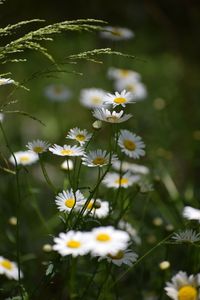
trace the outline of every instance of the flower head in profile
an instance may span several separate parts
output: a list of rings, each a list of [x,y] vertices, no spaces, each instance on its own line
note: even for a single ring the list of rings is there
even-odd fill
[[[188,276],[186,272],[180,271],[176,274],[176,275],[172,277],[171,282],[167,282],[166,285],[165,289],[166,293],[171,299],[176,300],[195,300],[199,299],[200,293],[199,295],[200,277],[200,273],[196,275],[192,275]]]
[[[9,260],[1,256],[0,257],[0,275],[4,275],[8,278],[11,279],[18,280],[18,268],[16,263]],[[20,273],[20,277],[23,277],[23,275],[21,271]]]
[[[121,176],[120,175],[120,174],[113,172],[112,172],[107,173],[107,174],[102,182],[108,187],[110,188],[114,188],[116,189],[120,187],[124,188],[128,188],[128,187],[133,185],[135,183],[139,181],[140,177],[141,176],[136,175],[132,175],[132,174],[128,172]]]
[[[109,39],[115,41],[128,40],[134,37],[134,32],[131,30],[130,29],[121,27],[105,26],[104,29],[105,30],[101,32],[101,37],[104,38]]]
[[[94,88],[90,88],[86,89],[82,89],[80,95],[80,100],[81,104],[89,108],[93,108],[102,107],[103,105],[103,100],[105,96],[106,92],[102,89]]]
[[[14,84],[15,82],[15,81],[9,78],[0,78],[0,87],[1,85]]]
[[[50,144],[48,142],[40,140],[35,140],[33,141],[28,143],[26,147],[31,151],[37,154],[40,154],[47,151],[50,146]]]
[[[87,133],[89,132],[85,129],[82,130],[76,127],[77,128],[70,129],[69,133],[67,134],[66,138],[73,140],[74,140],[80,143],[81,146],[85,144],[85,143],[91,139],[92,135],[91,133]]]
[[[74,146],[68,145],[60,146],[56,144],[53,145],[53,146],[49,148],[49,151],[56,155],[61,156],[81,156],[85,153],[84,152],[83,148],[78,146]]]
[[[65,102],[69,100],[72,94],[70,90],[63,84],[51,84],[45,88],[45,94],[47,98],[51,101],[58,102]]]
[[[111,164],[115,161],[119,159],[117,157],[114,153],[110,158],[110,154],[105,150],[97,149],[99,150],[90,151],[82,157],[83,164],[89,167],[102,167],[109,164],[110,162]]]
[[[183,231],[179,231],[178,233],[174,233],[172,237],[172,241],[173,240],[178,243],[192,243],[199,242],[200,240],[200,233],[195,231],[196,230],[191,229],[187,229]]]
[[[60,212],[61,211],[66,212],[70,212],[72,208],[76,210],[79,210],[81,207],[83,202],[87,201],[86,200],[81,192],[78,190],[74,193],[72,189],[70,190],[64,190],[56,196],[55,202]]]
[[[121,130],[120,133],[118,141],[118,145],[120,146],[122,152],[123,152],[130,157],[133,158],[137,159],[145,155],[145,150],[144,152],[145,145],[140,137],[131,132],[127,130]]]
[[[145,85],[139,81],[137,81],[130,79],[126,79],[122,80],[117,80],[114,85],[116,90],[121,91],[125,90],[132,93],[132,99],[135,101],[137,101],[145,99],[147,96],[147,90]]]
[[[135,174],[148,175],[150,171],[149,168],[143,165],[136,164],[134,163],[130,163],[126,161],[123,161],[122,163],[119,161],[115,161],[112,166],[115,170],[119,171],[122,170],[122,172],[126,172],[129,171]]]
[[[94,217],[100,218],[104,218],[108,216],[109,212],[109,205],[108,201],[103,201],[100,199],[91,199],[87,205],[86,212],[85,210],[85,215],[89,214],[90,215]]]
[[[88,243],[90,247],[92,255],[97,256],[104,256],[109,254],[114,255],[116,255],[120,250],[124,250],[128,247],[128,243],[130,238],[128,234],[128,233],[125,232],[121,230],[118,230],[111,226],[104,226],[106,227],[102,227],[94,228],[91,233]]]
[[[61,256],[63,256],[72,255],[73,257],[85,255],[91,250],[88,246],[89,233],[77,231],[73,231],[71,230],[66,233],[61,233],[60,232],[59,237],[55,237],[54,240],[53,250],[57,251]]]
[[[189,206],[186,206],[183,211],[183,215],[186,219],[191,220],[197,220],[200,224],[200,210]]]
[[[103,108],[98,108],[100,109],[96,109],[93,111],[93,115],[96,119],[110,123],[121,123],[126,121],[132,117],[132,115],[130,114],[124,114],[124,111],[122,110],[119,112],[113,111],[111,112],[110,110]]]
[[[123,265],[124,264],[130,266],[128,267],[132,267],[134,262],[137,260],[138,255],[134,252],[131,250],[119,250],[115,255],[109,254],[107,256],[101,257],[99,259],[100,262],[102,259],[106,259],[110,264],[110,262],[112,263],[119,267]]]
[[[30,165],[34,163],[39,160],[38,154],[35,153],[31,151],[19,151],[14,153],[15,158],[12,156],[9,158],[9,160],[14,166],[15,164],[15,159],[16,159],[17,164],[27,166],[25,165]]]
[[[124,69],[122,69],[111,67],[108,70],[108,78],[115,80],[129,80],[127,79],[134,81],[139,81],[141,78],[140,74],[132,70]]]
[[[124,107],[129,103],[134,103],[133,94],[130,92],[125,91],[127,90],[123,90],[123,91],[119,93],[120,92],[115,92],[115,94],[109,94],[111,93],[106,94],[106,95],[103,100],[104,100],[104,104],[109,105],[113,105],[113,107],[120,105],[123,107]]]

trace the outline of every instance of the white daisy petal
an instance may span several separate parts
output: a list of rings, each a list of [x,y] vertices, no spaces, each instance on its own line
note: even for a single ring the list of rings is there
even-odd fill
[[[14,153],[15,159],[16,157],[17,164],[22,165],[30,165],[34,163],[39,160],[38,154],[35,153],[31,151],[19,151]],[[10,162],[14,165],[15,165],[15,160],[13,156],[12,155],[9,159]]]
[[[53,146],[49,148],[49,151],[56,155],[61,156],[80,156],[84,155],[84,151],[82,147],[68,145],[60,146],[56,144],[53,145]]]
[[[92,151],[90,151],[82,157],[83,164],[89,167],[102,167],[109,164],[110,162],[111,164],[115,161],[119,159],[117,157],[114,153],[111,158],[109,152],[107,155],[107,151],[99,149],[98,150]]]
[[[141,78],[140,74],[132,70],[122,69],[111,67],[108,70],[108,77],[109,79],[118,80],[129,80],[127,79],[134,81],[139,81]]]
[[[80,100],[81,104],[85,106],[86,107],[91,108],[95,108],[104,106],[103,103],[103,99],[106,93],[104,90],[96,88],[89,88],[87,89],[82,89],[80,95]]]
[[[51,84],[45,88],[45,94],[47,98],[51,101],[58,102],[64,102],[69,100],[72,94],[70,90],[63,84]]]
[[[107,173],[107,174],[102,182],[108,187],[110,188],[114,188],[116,189],[120,187],[120,186],[123,188],[127,188],[135,183],[139,181],[140,177],[139,175],[132,175],[132,174],[128,172],[123,175],[120,178],[120,174],[113,172],[112,172]]]
[[[120,92],[115,92],[115,94],[111,94],[109,93],[105,96],[103,100],[104,100],[104,104],[109,105],[113,104],[113,107],[120,105],[124,107],[129,103],[134,103],[133,95],[134,94],[130,92],[126,92],[126,90],[123,90],[123,91],[119,93]]]
[[[132,115],[130,114],[123,114],[125,113],[121,110],[120,112],[112,111],[112,112],[107,109],[103,108],[98,108],[100,109],[96,109],[93,111],[93,115],[96,119],[110,123],[121,123],[126,121],[132,117]]]
[[[33,141],[28,143],[26,147],[31,151],[37,154],[39,154],[47,151],[50,146],[50,144],[48,142],[40,140],[35,140]]]
[[[183,211],[183,215],[186,219],[191,220],[196,220],[200,222],[200,210],[189,206],[186,206]]]
[[[9,260],[1,256],[0,257],[0,274],[4,275],[8,278],[11,279],[18,280],[18,268],[16,263]],[[23,275],[22,272],[20,270],[20,276],[22,279]]]
[[[117,27],[109,26],[105,26],[104,29],[100,34],[102,38],[111,39],[109,40],[117,41],[124,40],[128,40],[134,37],[134,35],[133,31],[127,28]]]
[[[72,208],[76,210],[76,211],[80,209],[82,205],[82,202],[85,202],[86,200],[80,191],[78,190],[74,193],[72,189],[70,190],[63,190],[63,192],[58,194],[56,197],[55,201],[57,206],[60,212],[61,211],[66,212],[70,212]]]
[[[133,158],[137,159],[141,157],[139,156],[144,156],[145,154],[145,150],[144,152],[145,145],[140,137],[127,130],[121,130],[120,133],[118,141],[118,145],[120,146],[122,152],[123,152],[130,157]]]
[[[69,133],[67,134],[66,138],[74,140],[80,143],[81,146],[87,142],[91,139],[92,135],[91,133],[87,133],[89,132],[85,129],[82,130],[76,127],[77,128],[70,129]]]

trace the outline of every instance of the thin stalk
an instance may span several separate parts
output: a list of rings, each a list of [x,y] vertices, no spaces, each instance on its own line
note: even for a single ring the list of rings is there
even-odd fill
[[[39,155],[39,161],[41,168],[42,172],[47,183],[53,192],[56,194],[56,188],[51,181],[46,170],[44,163],[41,157],[41,155]]]

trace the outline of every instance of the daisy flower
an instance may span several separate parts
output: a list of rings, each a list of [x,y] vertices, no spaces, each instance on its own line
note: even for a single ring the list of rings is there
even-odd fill
[[[39,158],[37,154],[33,152],[29,151],[19,151],[14,153],[15,159],[16,157],[17,164],[20,164],[25,166],[26,165],[30,165],[36,162]],[[14,165],[15,165],[15,161],[12,155],[9,159],[10,162]]]
[[[109,152],[108,155],[106,150],[97,149],[99,150],[90,151],[82,157],[83,164],[89,167],[102,167],[111,163],[111,164],[118,159],[116,155],[112,155],[111,159],[110,160],[110,156]]]
[[[106,31],[102,31],[100,34],[102,38],[103,38],[109,39],[115,41],[128,40],[134,37],[134,35],[133,31],[127,28],[117,27],[109,26],[105,26],[104,29]]]
[[[63,84],[51,84],[45,88],[45,94],[48,99],[52,101],[59,102],[64,102],[68,100],[71,96],[71,91]]]
[[[138,235],[138,233],[136,229],[129,223],[123,220],[120,220],[119,224],[118,222],[118,227],[122,230],[124,230],[129,233],[129,234],[133,241],[137,244],[141,244],[141,239]]]
[[[122,105],[122,107],[126,107],[124,106],[128,103],[134,103],[133,100],[133,93],[129,92],[128,92],[125,90],[124,89],[121,93],[117,92],[114,93],[116,94],[109,94],[111,93],[106,94],[103,100],[104,100],[104,104],[109,105],[113,104],[113,107],[115,107],[119,105]]]
[[[120,230],[116,230],[114,227],[110,226],[105,226],[107,227],[102,227],[94,228],[91,232],[90,237],[88,241],[88,244],[90,247],[92,255],[97,256],[104,256],[110,254],[115,256],[117,252],[121,250],[125,250],[128,246],[129,238],[130,240],[128,233],[125,232]]]
[[[80,143],[81,146],[85,143],[91,139],[92,135],[91,133],[87,133],[89,132],[85,129],[82,130],[76,127],[77,128],[70,129],[70,130],[67,136],[66,137],[66,138],[74,140]]]
[[[50,144],[48,142],[40,140],[35,140],[33,141],[28,143],[26,147],[31,151],[37,154],[40,154],[47,151],[50,146]]]
[[[87,206],[85,213],[86,214],[92,215],[94,217],[100,218],[104,218],[108,216],[109,212],[109,203],[107,201],[103,201],[99,199],[91,199]]]
[[[9,78],[0,78],[0,87],[2,85],[13,84],[15,81]]]
[[[120,187],[127,188],[135,183],[139,181],[140,177],[141,176],[135,175],[131,175],[131,173],[129,172],[125,173],[124,175],[120,177],[120,174],[113,172],[112,172],[107,173],[107,174],[102,182],[108,187],[112,188],[116,188],[116,189]]]
[[[122,152],[123,152],[130,157],[133,158],[137,159],[141,157],[139,156],[143,156],[145,155],[145,151],[143,150],[145,147],[145,145],[140,137],[127,130],[121,130],[120,133],[118,141],[118,145],[120,146]]]
[[[18,280],[18,268],[16,263],[9,260],[1,256],[0,257],[0,274],[2,274],[9,278],[10,279]],[[23,277],[23,275],[20,271],[20,277]]]
[[[82,156],[84,153],[84,151],[82,147],[76,146],[72,146],[68,145],[60,146],[56,144],[53,145],[53,146],[49,148],[49,152],[50,151],[54,154],[60,156]]]
[[[59,237],[54,238],[55,245],[54,243],[53,248],[53,250],[57,251],[60,255],[64,256],[71,255],[74,257],[81,255],[81,256],[86,254],[91,250],[88,246],[88,242],[90,234],[88,233],[77,231],[73,231],[71,230],[66,233],[61,233],[60,232]]]
[[[66,212],[70,212],[72,208],[75,208],[77,210],[80,208],[83,201],[85,202],[86,200],[80,191],[78,190],[74,193],[72,189],[70,190],[65,190],[57,195],[55,201],[57,206],[60,212],[61,211]]]
[[[100,109],[95,109],[92,114],[96,119],[110,123],[121,123],[126,121],[132,117],[132,115],[130,114],[124,114],[124,112],[122,109],[120,112],[112,111],[112,112],[107,109],[103,108],[98,108]]]
[[[131,92],[132,98],[132,100],[136,101],[138,100],[142,100],[147,97],[147,93],[146,86],[142,83],[141,82],[130,79],[125,79],[127,80],[117,80],[114,85],[116,90],[121,91],[126,90],[129,92]]]
[[[103,98],[104,98],[106,93],[103,89],[93,88],[89,88],[87,89],[82,89],[80,95],[80,100],[81,104],[85,106],[85,107],[92,108],[102,107],[103,105]]]
[[[189,229],[187,229],[183,231],[179,231],[178,233],[174,233],[172,237],[173,240],[178,243],[192,243],[199,242],[200,240],[200,233],[195,231],[196,230]]]
[[[74,164],[72,160],[70,159],[66,160],[61,164],[61,169],[66,170],[73,170],[74,166]]]
[[[172,277],[171,282],[167,282],[165,289],[166,293],[171,299],[176,300],[195,300],[199,299],[200,293],[199,295],[200,277],[200,273],[196,275],[192,275],[188,276],[186,272],[180,271],[176,274],[176,275]]]
[[[198,220],[196,221],[200,222],[200,210],[189,206],[186,206],[183,211],[183,215],[186,219],[191,220]]]
[[[115,170],[120,171],[121,168],[122,172],[124,172],[131,171],[129,172],[145,175],[149,174],[150,171],[148,167],[142,165],[136,164],[131,163],[124,161],[122,163],[119,161],[115,161],[112,166]]]
[[[141,77],[140,74],[132,70],[124,69],[122,69],[111,67],[108,70],[108,78],[111,79],[118,80],[131,79],[133,82],[134,80],[136,81],[140,80]]]
[[[119,268],[122,264],[129,265],[127,266],[132,267],[134,262],[137,260],[138,255],[134,252],[130,250],[119,250],[115,255],[109,254],[108,255],[104,257],[101,257],[97,260],[100,261],[103,259],[106,259],[109,263],[111,262],[117,266],[119,266]]]

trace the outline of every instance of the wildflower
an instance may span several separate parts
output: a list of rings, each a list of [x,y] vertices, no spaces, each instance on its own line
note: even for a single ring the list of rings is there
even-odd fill
[[[70,129],[70,130],[66,138],[74,140],[80,143],[81,146],[91,139],[92,135],[93,134],[87,133],[89,132],[85,129],[82,130],[76,127],[77,128]]]
[[[117,80],[114,85],[116,90],[121,91],[125,90],[131,93],[132,99],[132,101],[142,100],[147,97],[147,91],[145,85],[142,83],[141,82],[130,79],[125,79],[127,80]]]
[[[189,207],[191,206],[186,206],[183,211],[183,215],[186,219],[191,220],[196,220],[200,222],[200,210],[195,208]]]
[[[129,171],[133,173],[144,175],[150,174],[149,173],[149,168],[145,166],[137,164],[131,163],[125,161],[121,162],[119,161],[115,161],[112,166],[115,170],[125,172]]]
[[[109,254],[114,255],[116,255],[120,250],[124,250],[127,248],[129,239],[130,239],[129,235],[125,232],[120,230],[116,230],[114,227],[110,226],[105,226],[107,227],[102,227],[94,228],[91,233],[89,238],[88,243],[90,247],[92,255],[99,256],[104,256]]]
[[[145,145],[140,137],[127,130],[121,130],[120,133],[118,141],[118,145],[120,146],[122,152],[123,152],[127,155],[132,158],[139,159],[140,157],[145,155],[145,151],[143,150],[145,147]]]
[[[105,25],[104,30],[106,30],[101,32],[101,37],[104,38],[109,39],[114,41],[127,40],[128,40],[134,37],[134,35],[133,31],[127,28],[117,27],[110,26],[106,26]]]
[[[159,263],[159,267],[161,270],[165,270],[169,268],[170,266],[170,262],[168,261],[163,261]]]
[[[90,151],[82,157],[83,164],[89,167],[102,167],[111,163],[111,164],[118,159],[116,155],[115,154],[111,156],[110,156],[109,152],[107,155],[107,151],[99,149],[98,150],[92,151]]]
[[[51,252],[52,250],[52,246],[49,244],[44,244],[42,248],[43,251],[46,252]]]
[[[18,151],[20,152],[15,152],[14,154],[15,158],[14,160],[14,158],[12,155],[9,159],[10,162],[14,165],[15,165],[15,159],[16,159],[18,165],[19,164],[26,166],[24,165],[30,165],[36,162],[39,158],[37,154],[33,152],[29,151]]]
[[[89,214],[88,213],[94,217],[100,218],[104,218],[108,216],[109,212],[109,203],[107,201],[103,201],[99,199],[91,199],[88,204],[86,209],[85,214]]]
[[[0,86],[3,85],[11,84],[15,83],[15,81],[9,78],[0,78]]]
[[[106,93],[103,89],[91,88],[87,88],[89,89],[85,89],[81,90],[80,97],[80,103],[89,108],[93,108],[102,107],[103,105],[103,100]]]
[[[67,159],[69,160],[65,160],[61,165],[61,168],[64,170],[73,170],[74,166],[73,161],[71,159]]]
[[[126,92],[126,90],[123,90],[121,93],[117,92],[114,93],[116,94],[109,94],[111,93],[106,94],[103,100],[104,102],[104,104],[111,105],[112,103],[113,107],[115,107],[119,105],[122,105],[124,108],[127,103],[133,103],[133,94],[130,92]]]
[[[53,248],[53,250],[57,251],[61,256],[71,255],[74,257],[81,255],[81,256],[87,254],[90,250],[88,242],[90,234],[85,232],[75,231],[70,230],[66,233],[61,233],[60,232],[59,237],[54,238],[55,245],[54,243]]]
[[[120,220],[119,224],[118,222],[118,227],[123,230],[127,231],[130,236],[136,244],[141,244],[141,239],[138,235],[138,233],[136,229],[134,228],[133,227],[131,224],[123,220]]]
[[[174,235],[172,237],[173,240],[179,243],[190,243],[199,242],[200,240],[200,233],[198,233],[195,231],[191,229],[187,229],[183,231],[179,231],[178,233],[174,233]]]
[[[72,146],[68,145],[60,146],[56,144],[53,145],[53,146],[49,148],[49,152],[50,151],[54,154],[60,156],[82,156],[84,153],[84,151],[82,147],[76,146]]]
[[[96,120],[95,123],[94,121],[92,125],[95,130],[98,130],[102,128],[102,122],[100,120]]]
[[[63,102],[68,101],[71,96],[71,91],[63,84],[52,84],[48,86],[47,86],[45,90],[45,94],[48,99],[49,97],[49,100],[57,102]]]
[[[135,81],[133,80],[137,81],[140,80],[141,77],[140,74],[132,70],[124,69],[122,69],[111,67],[108,70],[108,78],[116,80],[132,79],[130,80]]]
[[[124,112],[122,109],[120,112],[112,111],[112,112],[107,109],[103,108],[98,108],[100,109],[95,109],[93,112],[93,116],[99,120],[104,121],[110,123],[121,123],[126,121],[132,117],[132,115],[130,114],[124,114]]]
[[[141,178],[137,175],[131,175],[131,173],[129,172],[126,173],[122,176],[120,176],[120,174],[113,172],[109,172],[105,177],[103,181],[103,183],[108,187],[115,188],[124,187],[122,188],[127,188],[137,182]]]
[[[63,190],[63,192],[58,194],[56,197],[55,201],[57,206],[60,212],[61,211],[66,212],[70,212],[72,208],[75,208],[77,211],[80,207],[80,206],[85,199],[81,192],[78,190],[74,193],[72,189],[70,190],[66,190],[68,191]]]
[[[2,274],[9,278],[10,279],[12,279],[17,280],[18,278],[18,268],[16,263],[9,260],[1,256],[0,257],[0,274]],[[21,272],[20,276],[22,277],[23,275]]]
[[[40,140],[35,140],[33,141],[28,143],[26,147],[31,151],[37,153],[35,154],[40,154],[47,151],[50,146],[50,144],[48,142]]]
[[[107,256],[101,257],[99,259],[100,262],[102,259],[106,259],[109,263],[111,262],[117,266],[119,266],[119,268],[122,264],[129,265],[127,266],[132,267],[134,262],[137,260],[138,255],[134,252],[130,250],[119,250],[115,255],[109,254]]]
[[[171,299],[176,300],[195,300],[199,299],[199,292],[198,288],[200,284],[200,274],[188,276],[186,272],[180,271],[176,274],[176,275],[172,277],[171,282],[167,282],[165,289],[166,293]]]
[[[17,225],[17,218],[14,216],[13,216],[9,218],[8,221],[10,225],[15,226]]]

